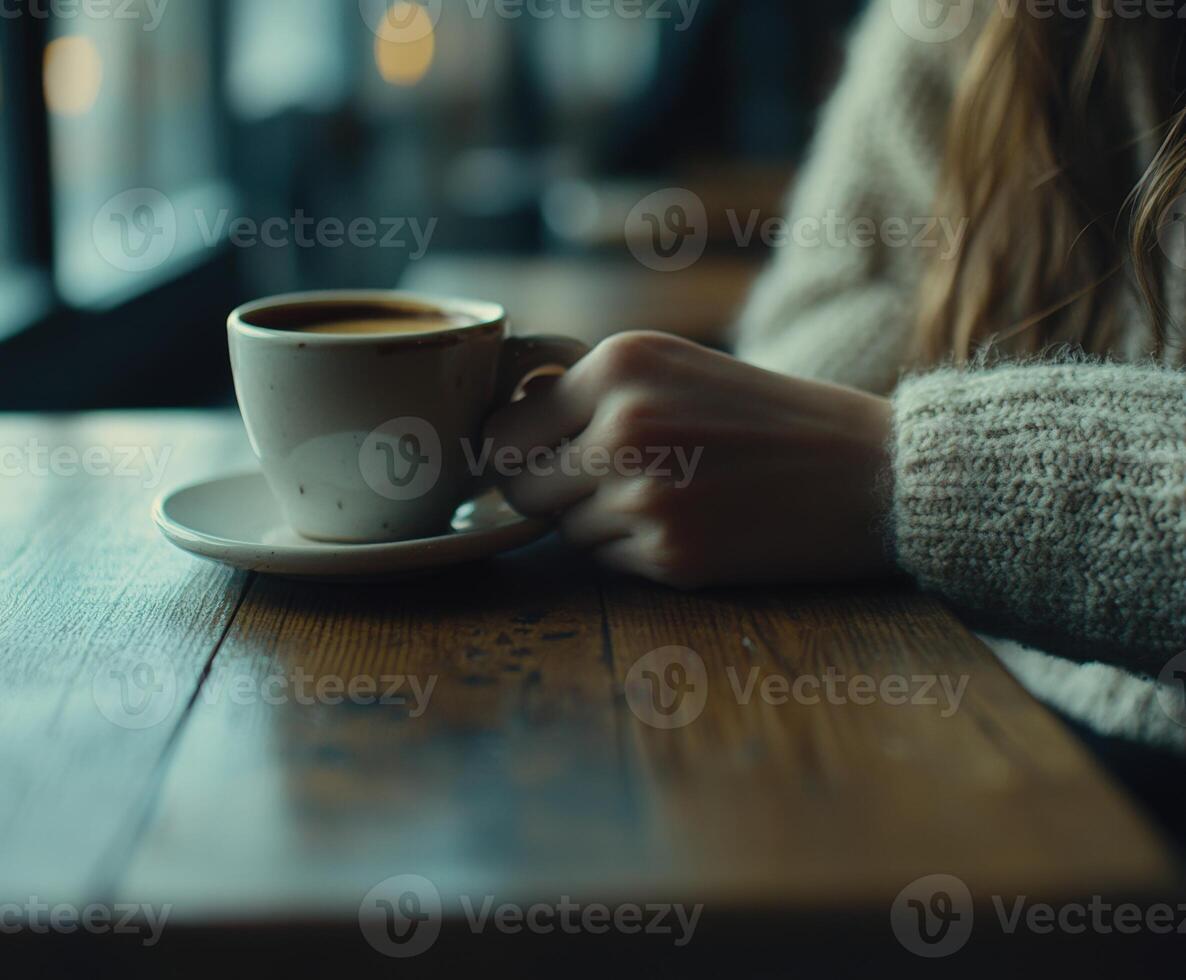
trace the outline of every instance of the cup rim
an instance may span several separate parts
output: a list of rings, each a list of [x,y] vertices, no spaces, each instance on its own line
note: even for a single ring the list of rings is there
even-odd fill
[[[497,303],[401,290],[328,290],[293,292],[259,299],[239,306],[228,315],[228,329],[246,337],[277,343],[288,343],[301,346],[351,346],[381,343],[385,346],[456,342],[457,338],[504,328],[507,318],[505,309]],[[288,307],[341,306],[349,304],[392,308],[455,313],[471,318],[476,322],[443,329],[387,335],[365,334],[321,334],[262,326],[248,322],[251,315]]]

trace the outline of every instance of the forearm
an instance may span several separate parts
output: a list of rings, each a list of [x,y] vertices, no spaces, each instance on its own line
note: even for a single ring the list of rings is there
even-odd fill
[[[970,608],[1040,629],[1049,629],[1090,642],[1160,653],[1182,650],[1186,633],[1186,374],[1154,368],[1093,364],[1010,366],[978,372],[942,371],[905,381],[895,397],[893,543],[898,563],[923,584]]]

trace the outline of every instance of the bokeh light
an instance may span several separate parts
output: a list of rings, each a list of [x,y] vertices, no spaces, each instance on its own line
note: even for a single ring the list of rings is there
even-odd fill
[[[421,4],[400,0],[387,11],[386,20],[391,30],[379,32],[375,42],[375,63],[382,77],[390,84],[403,87],[415,85],[423,79],[431,67],[435,56],[435,31],[431,16]]]
[[[98,99],[102,83],[103,71],[102,59],[92,39],[81,36],[66,36],[54,40],[46,47],[44,59],[44,89],[47,106],[51,112],[64,116],[77,117],[89,112]]]

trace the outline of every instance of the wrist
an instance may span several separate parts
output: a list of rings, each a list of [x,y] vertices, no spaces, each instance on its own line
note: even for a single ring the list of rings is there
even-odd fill
[[[892,402],[886,398],[864,395],[864,421],[861,428],[867,456],[864,483],[867,494],[867,510],[864,516],[869,538],[867,556],[869,573],[882,574],[894,571],[896,566],[892,533],[892,512],[895,488],[893,440],[894,430],[894,412]]]

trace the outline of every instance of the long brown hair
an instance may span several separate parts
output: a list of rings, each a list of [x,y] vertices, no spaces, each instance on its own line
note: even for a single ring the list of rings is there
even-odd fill
[[[1118,338],[1117,299],[1122,290],[1136,288],[1147,307],[1159,349],[1170,341],[1171,325],[1164,300],[1164,262],[1158,250],[1158,232],[1174,200],[1186,190],[1186,118],[1174,69],[1184,35],[1175,21],[1150,23],[1098,15],[1075,19],[1036,15],[1020,2],[1008,15],[999,3],[974,44],[960,79],[950,123],[936,215],[968,221],[968,232],[955,255],[931,261],[919,295],[918,360],[927,364],[953,357],[963,363],[987,347],[1000,347],[1012,354],[1039,352],[1063,344],[1092,353],[1105,353]],[[1137,84],[1148,84],[1153,94],[1158,129],[1142,133],[1129,108],[1131,91]],[[1140,160],[1140,146],[1152,137],[1161,145],[1151,164]],[[1146,79],[1135,77],[1153,65]]]

